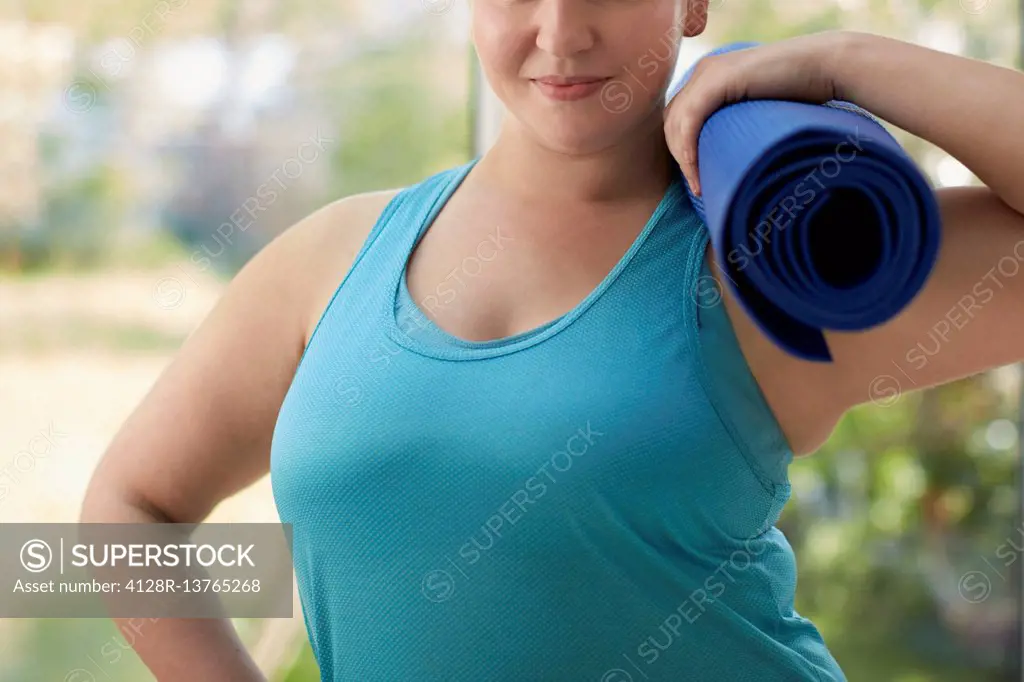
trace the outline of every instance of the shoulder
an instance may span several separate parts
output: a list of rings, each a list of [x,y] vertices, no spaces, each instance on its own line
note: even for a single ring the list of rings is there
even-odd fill
[[[277,281],[287,281],[287,294],[284,303],[301,316],[300,324],[303,331],[302,348],[307,345],[317,324],[339,285],[385,211],[394,202],[400,200],[399,195],[424,189],[435,191],[437,183],[445,183],[465,166],[456,166],[436,173],[410,185],[350,195],[331,202],[311,213],[281,233],[264,249],[279,277]]]
[[[351,267],[357,255],[385,210],[405,188],[392,188],[383,190],[351,195],[328,204],[290,228],[295,246],[303,255],[300,267],[296,268],[295,276],[301,279],[303,322],[303,348],[307,345],[317,323],[339,284]]]
[[[385,209],[406,188],[394,188],[347,196],[324,205],[282,231],[252,259],[261,262],[258,268],[275,292],[274,304],[283,307],[301,331],[302,338],[295,341],[305,348],[322,313]]]

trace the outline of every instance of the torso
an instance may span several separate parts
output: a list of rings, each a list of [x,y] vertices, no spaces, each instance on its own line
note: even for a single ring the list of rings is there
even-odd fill
[[[410,293],[416,302],[429,301],[445,280],[458,294],[446,304],[420,306],[436,325],[455,337],[475,341],[507,337],[535,328],[569,311],[599,283],[634,240],[661,197],[654,195],[617,208],[526,205],[477,192],[468,182],[448,202],[409,259],[407,283]],[[803,361],[783,352],[761,332],[726,287],[720,287],[728,315],[748,365],[796,456],[810,454],[826,441],[845,410],[830,394],[838,379],[827,366]],[[388,203],[402,189],[391,189],[347,197],[343,209],[332,213],[343,224],[330,231],[332,244],[319,243],[310,252],[311,261],[320,264],[305,316],[303,347],[307,345],[320,318],[346,269]],[[461,276],[463,259],[474,253],[481,241],[498,230],[513,248],[506,249],[471,278]],[[491,216],[485,224],[478,217],[485,214]],[[341,263],[337,254],[347,254]]]
[[[602,210],[531,205],[529,211],[460,186],[470,163],[432,176],[389,203],[386,196],[351,198],[313,224],[309,262],[300,255],[301,283],[319,299],[306,314],[318,320],[278,415],[270,450],[271,480],[280,519],[293,527],[295,571],[306,624],[323,679],[610,679],[623,665],[651,671],[650,679],[732,679],[738,670],[765,682],[845,680],[816,628],[792,608],[796,583],[796,557],[775,523],[791,492],[786,470],[792,456],[746,364],[724,307],[700,308],[692,297],[695,282],[711,273],[700,262],[709,237],[680,185],[670,185],[652,212],[653,198]],[[415,303],[437,293],[454,268],[473,273],[428,321],[415,317]],[[500,216],[506,225],[504,248],[479,252],[498,226],[471,222],[474,215]],[[462,258],[479,253],[484,265],[463,265]]]

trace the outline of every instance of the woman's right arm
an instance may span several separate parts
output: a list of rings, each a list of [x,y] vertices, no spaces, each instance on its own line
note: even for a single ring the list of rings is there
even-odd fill
[[[270,444],[279,409],[292,380],[309,333],[372,226],[383,193],[344,198],[325,207],[283,232],[250,260],[233,279],[209,315],[191,335],[113,439],[93,475],[83,503],[80,520],[86,523],[200,523],[219,502],[257,481],[269,471]],[[250,682],[265,680],[227,619],[163,619],[147,624],[144,634],[132,638],[133,646],[158,680]],[[123,632],[129,632],[128,619],[114,619]]]

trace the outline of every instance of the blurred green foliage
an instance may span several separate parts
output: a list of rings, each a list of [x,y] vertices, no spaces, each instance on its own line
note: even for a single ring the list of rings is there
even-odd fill
[[[336,171],[329,195],[333,197],[413,184],[440,170],[466,162],[471,154],[470,107],[463,101],[451,101],[447,91],[436,87],[437,75],[430,72],[439,65],[430,58],[430,42],[423,36],[408,36],[366,52],[357,59],[343,64],[329,74],[331,105],[349,111],[348,129],[354,133],[347,135],[331,157]],[[469,79],[468,59],[464,64],[448,65],[449,78]]]

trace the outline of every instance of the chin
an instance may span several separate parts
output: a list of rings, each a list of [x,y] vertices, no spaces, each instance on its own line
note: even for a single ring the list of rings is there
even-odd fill
[[[621,125],[611,125],[615,122],[590,119],[584,120],[578,118],[554,120],[543,116],[531,122],[530,128],[534,131],[535,138],[548,149],[568,155],[584,155],[596,153],[614,146],[628,134],[628,129],[623,129]]]

